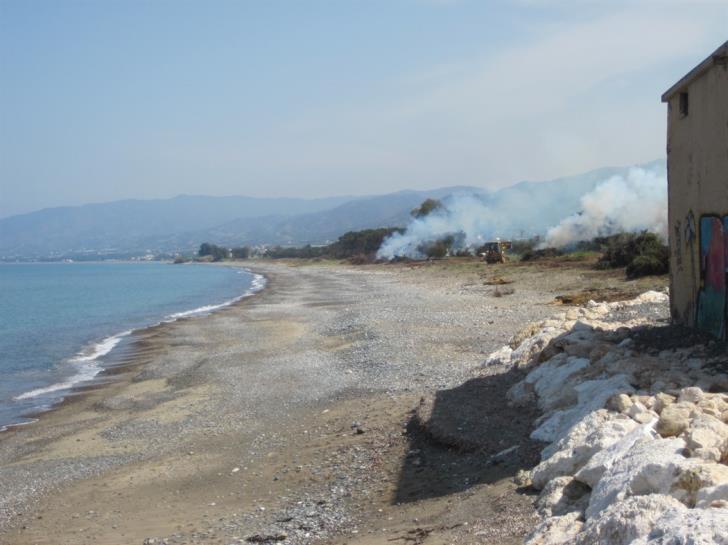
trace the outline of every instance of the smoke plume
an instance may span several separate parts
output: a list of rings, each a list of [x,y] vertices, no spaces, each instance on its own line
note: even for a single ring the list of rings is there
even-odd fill
[[[526,238],[545,234],[545,246],[564,247],[579,241],[626,231],[633,232],[648,229],[666,238],[667,227],[667,187],[664,161],[656,161],[646,166],[627,169],[614,169],[598,178],[598,171],[582,176],[548,182],[519,184],[494,193],[455,194],[443,200],[443,206],[424,217],[412,219],[403,233],[396,233],[385,240],[377,254],[377,258],[390,260],[397,257],[424,258],[424,249],[429,244],[451,236],[455,242],[452,250],[474,249],[486,242],[501,238]]]
[[[453,195],[443,201],[444,207],[437,209],[425,217],[413,219],[407,227],[404,233],[396,233],[385,240],[377,254],[377,258],[390,260],[397,257],[424,258],[422,247],[427,244],[449,236],[455,237],[460,248],[471,247],[482,244],[484,238],[483,234],[493,231],[495,217],[483,201],[480,195]]]
[[[564,219],[556,226],[548,230],[543,247],[564,247],[579,241],[588,240],[598,236],[606,236],[620,232],[633,232],[648,230],[667,239],[667,181],[664,174],[656,170],[648,170],[641,168],[631,168],[626,176],[614,176],[600,184],[591,192],[584,195],[581,199],[581,211]]]

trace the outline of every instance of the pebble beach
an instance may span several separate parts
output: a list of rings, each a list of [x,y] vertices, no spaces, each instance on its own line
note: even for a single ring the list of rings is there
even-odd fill
[[[579,269],[544,275],[529,269],[510,271],[516,288],[506,296],[497,293],[484,266],[477,262],[461,268],[446,265],[349,267],[340,265],[255,263],[252,269],[268,279],[263,292],[208,316],[185,319],[139,332],[127,360],[100,384],[82,390],[34,424],[9,430],[0,436],[0,543],[109,543],[378,543],[391,539],[420,540],[433,535],[453,542],[520,543],[539,521],[532,495],[518,491],[512,475],[536,464],[539,445],[528,443],[532,420],[525,418],[500,440],[470,445],[435,440],[425,426],[417,426],[417,410],[426,398],[454,392],[441,406],[443,421],[458,413],[460,387],[475,379],[488,395],[463,396],[463,404],[476,402],[483,414],[507,410],[506,391],[526,375],[505,365],[484,366],[486,359],[528,324],[554,315],[554,298],[565,288],[594,282]],[[504,462],[496,455],[517,443],[521,450]],[[492,437],[500,432],[491,426],[482,435]]]

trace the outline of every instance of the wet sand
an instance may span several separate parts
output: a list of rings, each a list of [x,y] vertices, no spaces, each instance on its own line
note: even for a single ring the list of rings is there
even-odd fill
[[[528,322],[554,313],[553,299],[563,288],[592,282],[582,271],[561,272],[544,279],[538,271],[513,270],[515,294],[495,297],[482,265],[418,267],[354,267],[315,265],[302,267],[257,263],[251,268],[269,278],[264,292],[214,314],[155,327],[140,333],[133,356],[110,377],[110,384],[84,391],[33,424],[0,435],[0,544],[236,543],[258,538],[290,543],[493,543],[518,543],[534,522],[531,496],[511,482],[516,470],[532,462],[532,449],[526,448],[528,429],[522,425],[505,434],[500,420],[482,433],[503,438],[470,451],[436,441],[418,426],[412,414],[423,396],[457,389],[476,376],[489,400],[478,407],[485,414],[505,408],[497,393],[507,386],[498,368],[486,371],[495,377],[491,383],[480,366],[484,358]],[[522,443],[519,455],[493,463],[494,450]],[[472,407],[472,388],[462,407]]]

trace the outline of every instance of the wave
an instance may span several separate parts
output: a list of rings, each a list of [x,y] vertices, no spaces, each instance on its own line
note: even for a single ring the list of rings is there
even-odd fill
[[[76,368],[76,373],[69,377],[65,380],[48,386],[34,389],[14,397],[14,400],[19,401],[37,397],[62,390],[67,390],[80,383],[93,379],[102,369],[98,362],[99,358],[103,357],[116,347],[123,338],[129,336],[134,330],[128,330],[103,339],[99,343],[94,343],[67,361]]]
[[[244,294],[219,304],[202,306],[195,309],[180,312],[169,315],[165,322],[171,322],[177,319],[195,316],[207,315],[216,310],[227,307],[233,304],[253,295],[263,289],[266,283],[266,279],[262,275],[254,274],[251,283],[251,287]]]
[[[91,345],[66,361],[76,368],[76,372],[65,380],[43,387],[34,389],[15,396],[12,400],[21,401],[39,397],[56,392],[69,390],[81,383],[94,379],[104,368],[100,365],[99,359],[111,352],[124,338],[134,333],[137,329],[131,329],[111,336]],[[246,292],[239,296],[219,304],[203,306],[192,310],[174,313],[157,323],[140,329],[164,323],[170,323],[182,318],[207,315],[215,311],[233,304],[257,293],[266,286],[266,278],[262,275],[253,273],[243,269],[240,273],[247,272],[254,275],[250,287]]]

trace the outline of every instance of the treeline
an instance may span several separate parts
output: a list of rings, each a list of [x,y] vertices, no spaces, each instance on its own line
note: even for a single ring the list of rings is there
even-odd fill
[[[385,239],[395,233],[402,233],[405,229],[397,228],[378,228],[355,231],[350,231],[339,237],[337,241],[331,244],[323,246],[314,246],[308,245],[301,247],[288,247],[276,246],[261,252],[261,256],[274,259],[283,258],[321,258],[344,259],[355,259],[361,261],[373,261],[376,257],[376,253]]]
[[[361,262],[373,261],[376,257],[376,253],[385,239],[395,233],[405,231],[400,228],[380,228],[346,232],[333,244],[317,246],[308,245],[297,247],[278,246],[254,249],[244,246],[231,249],[206,242],[201,244],[195,259],[199,261],[220,261],[226,259],[247,259],[253,257],[261,257],[275,259],[289,258],[300,259],[326,258],[337,259],[351,259]],[[180,256],[175,259],[178,264],[193,259]]]

